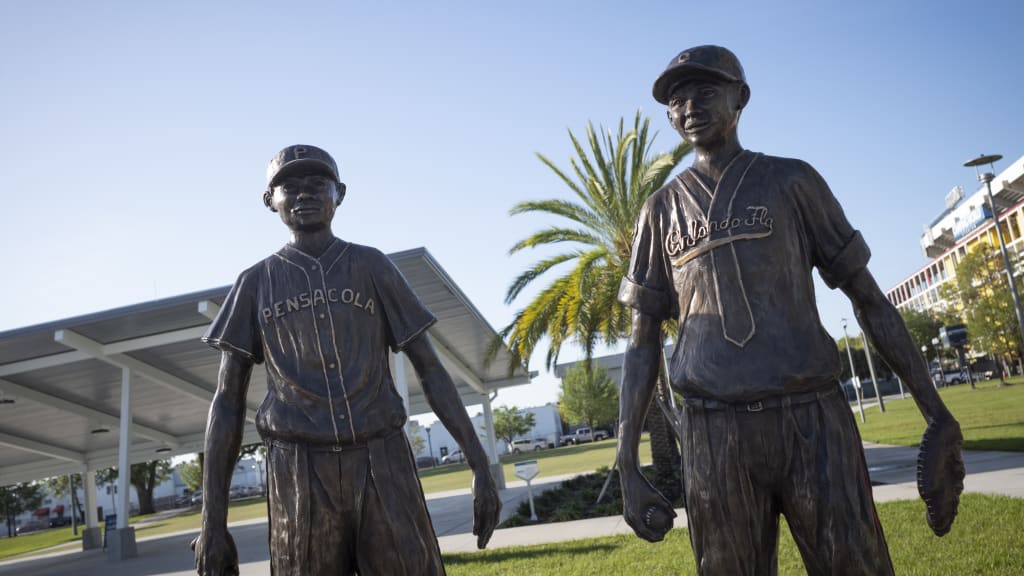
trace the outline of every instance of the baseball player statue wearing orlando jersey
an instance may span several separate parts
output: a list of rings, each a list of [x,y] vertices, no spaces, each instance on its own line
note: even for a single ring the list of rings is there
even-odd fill
[[[821,324],[816,309],[811,269],[816,267],[825,283],[849,296],[860,323],[886,362],[908,385],[927,424],[918,464],[918,488],[927,505],[927,522],[940,537],[951,529],[964,476],[959,426],[933,388],[925,365],[895,308],[886,300],[866,266],[870,253],[860,234],[852,228],[822,177],[807,163],[743,150],[737,138],[737,123],[751,93],[736,55],[718,46],[700,46],[680,53],[654,83],[654,99],[668,106],[669,123],[697,150],[693,165],[648,199],[639,217],[628,271],[618,297],[633,309],[630,341],[624,359],[619,461],[626,520],[640,537],[658,542],[672,525],[672,506],[640,475],[636,449],[659,369],[663,320],[678,319],[678,340],[668,368],[672,388],[684,397],[680,430],[684,489],[691,543],[700,575],[775,574],[779,513],[785,516],[809,574],[892,574],[892,565],[874,504],[859,434],[837,378],[841,371],[837,347]]]
[[[407,415],[390,373],[388,349],[405,352],[415,368],[430,406],[462,448],[473,471],[474,530],[483,549],[497,524],[501,504],[486,457],[454,387],[425,332],[436,320],[422,305],[391,261],[378,250],[346,242],[332,235],[331,221],[346,192],[332,157],[314,146],[291,146],[278,153],[270,163],[264,202],[292,232],[286,247],[241,273],[203,340],[222,352],[217,389],[210,410],[206,436],[202,530],[194,545],[197,572],[203,576],[238,575],[237,551],[226,527],[229,484],[241,440],[248,383],[254,364],[266,363],[268,392],[257,412],[256,425],[267,446],[268,506],[272,574],[279,576],[351,575],[396,576],[444,575],[444,569],[403,426]]]

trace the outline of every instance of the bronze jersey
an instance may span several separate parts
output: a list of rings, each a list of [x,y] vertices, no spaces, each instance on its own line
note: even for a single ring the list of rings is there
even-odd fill
[[[263,437],[317,444],[357,445],[400,428],[407,419],[402,399],[395,389],[390,371],[388,349],[400,350],[434,323],[436,319],[424,308],[394,264],[379,250],[337,240],[317,259],[289,245],[241,274],[227,296],[218,315],[202,340],[214,347],[239,353],[267,367],[267,395],[257,411],[257,427]]]
[[[840,371],[838,348],[819,320],[811,271],[815,266],[828,286],[837,287],[865,267],[871,254],[859,233],[852,228],[826,183],[810,165],[798,160],[773,157],[745,151],[732,161],[717,184],[708,184],[691,167],[646,200],[636,227],[629,270],[618,295],[622,302],[659,319],[678,318],[678,341],[670,366],[672,386],[685,395],[732,402],[755,400],[775,395],[805,392],[833,384]]]

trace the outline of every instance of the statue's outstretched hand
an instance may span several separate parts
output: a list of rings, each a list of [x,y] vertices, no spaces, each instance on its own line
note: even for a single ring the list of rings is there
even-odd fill
[[[232,538],[226,529],[212,529],[208,527],[204,527],[199,535],[191,543],[191,547],[195,554],[195,565],[198,576],[239,576],[239,571],[237,550]]]
[[[472,533],[477,536],[477,545],[479,549],[484,549],[489,541],[495,528],[499,521],[502,504],[498,491],[489,471],[483,470],[474,473],[472,489],[473,495],[474,524]]]
[[[958,510],[959,496],[963,490],[963,482],[965,470],[961,452],[963,440],[958,422],[950,415],[930,422],[921,441],[917,467],[917,480],[919,493],[926,505],[926,517],[928,524],[937,536],[942,536],[949,532]]]
[[[673,519],[676,515],[670,502],[657,490],[650,483],[638,470],[622,476],[622,486],[624,509],[624,517],[627,523],[639,537],[651,542],[660,542],[673,526]]]

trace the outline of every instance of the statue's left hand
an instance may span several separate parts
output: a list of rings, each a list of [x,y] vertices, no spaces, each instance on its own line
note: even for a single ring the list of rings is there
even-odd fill
[[[474,516],[473,534],[477,536],[477,545],[479,549],[485,549],[499,520],[502,505],[499,493],[489,471],[485,469],[474,473],[472,490],[473,494]]]
[[[238,556],[236,546],[226,527],[217,527],[205,525],[198,536],[191,541],[191,548],[195,554],[195,566],[198,576],[239,576]]]

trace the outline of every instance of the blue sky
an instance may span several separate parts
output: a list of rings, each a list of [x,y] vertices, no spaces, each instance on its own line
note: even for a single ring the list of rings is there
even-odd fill
[[[945,194],[956,184],[975,191],[974,173],[961,164],[982,152],[1006,155],[998,171],[1023,154],[1019,26],[1024,10],[1017,2],[580,2],[56,2],[0,3],[0,154],[5,181],[0,331],[231,283],[238,272],[286,242],[285,228],[260,203],[267,160],[287,143],[315,143],[334,154],[349,192],[334,225],[338,236],[392,252],[425,245],[496,328],[505,325],[524,301],[506,307],[502,296],[513,277],[542,254],[507,255],[511,244],[551,221],[507,214],[512,204],[524,199],[568,198],[570,193],[534,155],[539,151],[565,167],[572,152],[565,130],[581,133],[588,121],[609,127],[641,108],[659,132],[654,149],[666,149],[678,140],[649,91],[654,79],[674,55],[688,46],[715,42],[733,49],[745,66],[753,96],[740,124],[741,143],[753,150],[807,160],[821,172],[874,251],[870,267],[884,290],[926,263],[917,244],[922,230],[941,210]],[[557,386],[537,355],[530,367],[543,373],[535,384],[500,393],[497,404],[534,405],[556,400]],[[826,329],[841,337],[841,317],[853,318],[848,300],[819,284],[818,304]]]

